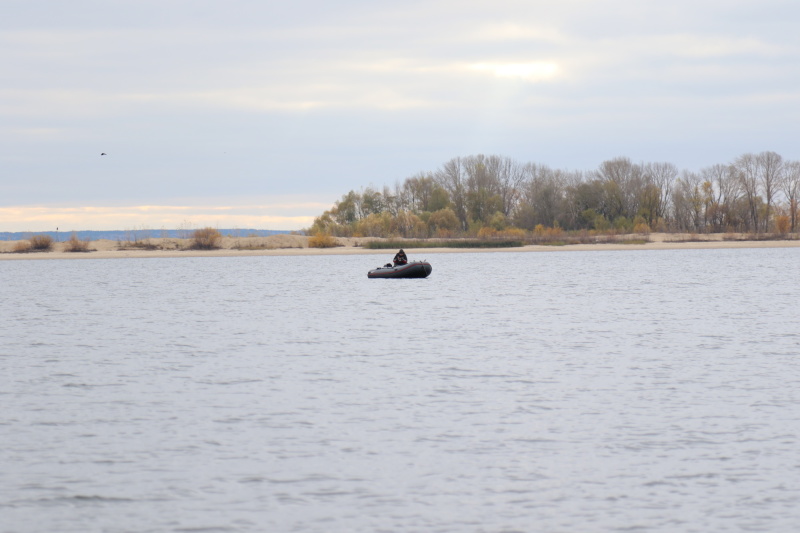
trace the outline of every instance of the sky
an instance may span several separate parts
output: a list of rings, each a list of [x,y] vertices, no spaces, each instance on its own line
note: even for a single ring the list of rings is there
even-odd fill
[[[256,0],[1,0],[0,29],[0,231],[25,231],[201,227],[301,230],[349,190],[393,185],[421,172],[434,171],[456,156],[494,154],[569,170],[593,170],[606,160],[624,155],[636,162],[670,162],[687,171],[730,161],[743,153],[773,150],[787,159],[800,159],[800,3],[795,0],[560,0],[424,1],[298,0],[287,2]]]

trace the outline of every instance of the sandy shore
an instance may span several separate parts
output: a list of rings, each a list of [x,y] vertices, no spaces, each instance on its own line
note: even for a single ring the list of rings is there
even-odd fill
[[[368,254],[388,257],[394,254],[392,250],[380,250],[364,249],[363,244],[369,239],[357,238],[337,238],[342,246],[324,249],[308,247],[308,237],[297,235],[277,235],[269,237],[224,238],[220,249],[210,251],[186,250],[189,240],[152,238],[137,246],[121,246],[117,241],[103,240],[91,241],[89,248],[93,251],[83,253],[65,252],[65,243],[54,243],[53,251],[43,252],[13,253],[18,241],[0,241],[0,260],[88,259],[171,257],[224,257],[247,256],[330,255]],[[533,245],[511,248],[481,248],[475,249],[453,248],[428,248],[422,249],[406,248],[407,254],[416,256],[437,253],[560,252],[599,250],[657,250],[690,249],[767,248],[800,247],[800,240],[743,241],[739,240],[725,240],[723,234],[702,235],[703,241],[686,241],[686,235],[656,233],[649,236],[650,242],[642,244],[583,244],[560,246]],[[142,244],[148,244],[156,249],[146,249]]]

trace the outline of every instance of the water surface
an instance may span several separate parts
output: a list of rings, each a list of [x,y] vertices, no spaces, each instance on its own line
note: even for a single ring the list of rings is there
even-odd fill
[[[0,517],[0,531],[138,531],[420,531],[793,531],[800,522],[800,386],[798,314],[800,255],[796,249],[429,254],[434,273],[426,280],[368,280],[365,273],[382,261],[373,256],[134,259],[0,262]]]

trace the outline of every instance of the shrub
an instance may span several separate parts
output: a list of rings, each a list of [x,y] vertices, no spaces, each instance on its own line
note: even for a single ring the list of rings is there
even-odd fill
[[[31,249],[37,251],[51,251],[53,244],[53,238],[48,235],[44,234],[37,235],[33,235],[30,240]]]
[[[396,234],[405,237],[412,236],[415,228],[420,224],[424,225],[419,216],[408,211],[402,210],[390,221],[389,229],[391,234]],[[423,237],[427,232],[427,230],[423,231]]]
[[[18,253],[26,253],[32,251],[32,246],[30,242],[26,240],[16,242],[11,252]]]
[[[190,246],[191,249],[200,250],[211,250],[221,248],[220,242],[222,238],[221,234],[216,228],[206,227],[194,231],[192,235],[192,240]]]
[[[354,224],[354,232],[363,236],[376,237],[386,237],[391,233],[392,219],[390,214],[386,212],[380,213],[372,213]],[[317,231],[313,233],[314,236],[321,235],[331,235],[330,229],[322,231]],[[345,236],[340,232],[335,232],[341,236]]]
[[[623,232],[630,232],[633,228],[633,223],[629,219],[624,216],[620,216],[615,218],[613,222],[613,228],[618,231]]]
[[[532,239],[532,241],[539,244],[553,243],[564,244],[564,230],[559,227],[546,227],[541,224],[537,224],[534,229]]]
[[[789,231],[791,225],[789,216],[783,215],[778,215],[775,220],[775,227],[777,232],[782,235],[786,235]]]
[[[328,248],[333,247],[340,246],[339,241],[329,234],[325,233],[317,233],[310,237],[308,242],[308,246],[312,248]]]
[[[73,232],[69,240],[65,244],[65,252],[89,252],[89,239],[84,240],[80,240],[75,232]]]
[[[601,214],[597,214],[593,221],[593,229],[600,231],[608,231],[611,227],[611,223]]]
[[[468,225],[468,227],[466,231],[466,235],[470,237],[476,237],[478,233],[483,226],[483,223],[479,220],[471,220]]]
[[[503,231],[499,234],[502,238],[506,239],[510,239],[523,240],[527,236],[526,231],[520,228],[516,228],[512,227],[513,228],[508,228]]]
[[[494,228],[490,226],[484,226],[478,231],[477,236],[480,239],[490,239],[497,238],[498,231]]]
[[[506,229],[508,225],[508,221],[505,215],[501,212],[495,212],[491,217],[488,224],[496,230],[501,231]]]
[[[445,235],[449,236],[453,232],[459,227],[459,221],[454,211],[449,208],[444,208],[434,212],[429,216],[428,223],[430,228],[438,235]]]
[[[411,237],[416,238],[424,238],[429,236],[429,229],[425,221],[420,218],[415,222],[411,232]]]

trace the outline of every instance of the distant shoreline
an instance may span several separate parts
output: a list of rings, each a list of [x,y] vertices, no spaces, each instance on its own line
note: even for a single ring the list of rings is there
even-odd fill
[[[34,234],[41,235],[47,235],[57,241],[64,241],[74,234],[79,239],[83,240],[87,239],[93,241],[105,239],[115,241],[121,240],[161,238],[177,239],[188,238],[194,230],[188,229],[146,229],[117,230],[84,230],[76,231],[0,232],[0,241],[10,241],[23,240]],[[253,237],[261,237],[284,234],[299,233],[288,230],[267,230],[243,228],[226,229],[222,228],[216,228],[222,235],[240,238],[244,236]]]
[[[146,242],[120,249],[117,241],[103,240],[91,241],[89,247],[93,252],[63,252],[64,243],[55,243],[53,251],[18,253],[12,252],[17,241],[0,241],[0,260],[38,260],[144,258],[217,257],[344,255],[379,255],[391,258],[393,250],[377,250],[364,248],[363,244],[371,239],[359,238],[336,238],[343,245],[331,248],[309,248],[307,236],[286,234],[266,237],[249,237],[243,238],[225,237],[222,242],[222,248],[214,250],[184,250],[189,240],[171,239],[150,239]],[[559,246],[535,245],[507,248],[406,248],[407,254],[416,256],[445,253],[557,252],[590,251],[720,249],[786,248],[800,248],[800,240],[724,240],[722,233],[702,235],[702,240],[681,241],[682,236],[673,234],[650,234],[650,242],[639,244],[610,243],[588,244],[574,244]],[[144,249],[146,245],[168,249]]]

